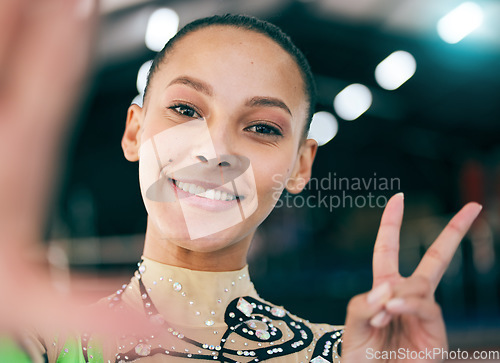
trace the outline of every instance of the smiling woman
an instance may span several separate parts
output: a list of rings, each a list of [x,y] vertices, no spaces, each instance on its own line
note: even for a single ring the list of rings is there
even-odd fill
[[[179,191],[178,184],[165,183],[166,190],[197,195],[191,198],[182,198],[172,204],[159,204],[146,198],[145,203],[149,213],[148,231],[166,241],[159,243],[146,237],[145,256],[164,256],[164,260],[182,267],[201,269],[232,270],[239,269],[246,265],[246,254],[255,229],[270,212],[275,204],[272,175],[282,175],[284,181],[292,176],[308,179],[316,148],[315,141],[302,139],[308,121],[309,99],[315,98],[306,94],[306,75],[310,69],[301,70],[294,57],[263,32],[272,30],[291,50],[293,46],[288,38],[272,25],[253,18],[238,16],[224,16],[199,20],[179,32],[158,55],[152,65],[145,96],[144,109],[132,104],[129,110],[126,131],[122,142],[126,158],[132,161],[140,159],[141,188],[144,192],[162,173],[182,183],[183,189]],[[228,190],[208,187],[216,193],[235,195],[234,201],[214,201],[199,192],[207,181]],[[194,173],[185,172],[194,163],[198,163],[198,170]],[[213,163],[199,163],[200,159],[218,161],[214,167]],[[247,159],[249,166],[242,170],[243,158]],[[207,259],[206,252],[217,254]],[[196,208],[203,203],[206,208]]]
[[[286,35],[273,25],[248,16],[226,15],[197,20],[179,31],[158,55],[151,68],[143,107],[133,104],[128,111],[122,147],[128,161],[139,161],[140,188],[148,216],[143,256],[135,275],[113,295],[97,304],[120,328],[119,335],[82,333],[73,338],[52,334],[35,340],[34,349],[46,355],[49,362],[152,362],[198,360],[229,362],[306,362],[319,363],[339,361],[358,362],[365,360],[367,349],[381,351],[396,347],[418,350],[447,347],[443,321],[433,293],[459,242],[480,210],[478,204],[470,203],[454,218],[436,241],[411,277],[401,278],[398,268],[398,235],[403,212],[403,197],[400,193],[388,201],[375,246],[373,291],[353,298],[349,306],[345,336],[342,325],[314,324],[260,298],[248,276],[247,253],[256,230],[273,209],[281,192],[299,193],[309,180],[317,146],[316,141],[305,138],[314,108],[314,83],[306,60]]]

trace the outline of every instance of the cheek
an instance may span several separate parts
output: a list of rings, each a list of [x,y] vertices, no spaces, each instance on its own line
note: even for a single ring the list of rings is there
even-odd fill
[[[156,157],[151,139],[149,139],[144,142],[142,142],[139,151],[139,177],[141,192],[144,198],[147,189],[154,183],[159,179],[160,171],[159,165]]]
[[[150,109],[147,114],[143,122],[142,128],[141,141],[146,141],[155,135],[156,135],[168,128],[167,124],[164,122],[160,122],[161,117],[156,110]]]
[[[286,185],[286,181],[290,175],[293,165],[293,159],[289,157],[279,157],[267,156],[264,160],[253,163],[259,166],[254,168],[255,178],[257,186],[257,190],[259,195],[259,200],[264,200],[269,201],[271,198],[274,204],[281,194]],[[290,155],[290,153],[284,155]]]

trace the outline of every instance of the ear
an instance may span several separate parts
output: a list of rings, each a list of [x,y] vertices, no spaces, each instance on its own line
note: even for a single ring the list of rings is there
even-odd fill
[[[287,191],[293,194],[297,194],[301,192],[309,181],[311,176],[312,167],[317,150],[318,146],[316,140],[312,139],[306,139],[303,143],[299,150],[299,154],[298,156],[291,175],[286,184]]]
[[[122,140],[121,145],[126,159],[130,161],[139,161],[140,133],[142,122],[143,109],[136,104],[132,104],[128,109],[127,115],[126,126]]]

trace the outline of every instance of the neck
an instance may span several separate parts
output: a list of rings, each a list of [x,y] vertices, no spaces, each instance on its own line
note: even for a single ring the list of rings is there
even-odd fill
[[[177,241],[173,242],[159,234],[148,220],[148,226],[146,232],[144,250],[143,255],[150,259],[165,264],[185,268],[192,270],[220,272],[218,271],[234,271],[242,269],[247,263],[246,256],[255,231],[252,232],[240,240],[227,243],[227,244],[219,249],[212,251],[196,251],[182,246],[191,246],[193,241]]]

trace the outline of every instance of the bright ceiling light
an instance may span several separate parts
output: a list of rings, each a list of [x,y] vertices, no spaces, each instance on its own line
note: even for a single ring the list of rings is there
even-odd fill
[[[135,96],[132,101],[131,104],[136,104],[141,107],[143,106],[143,95],[141,94],[139,94]]]
[[[335,98],[333,103],[336,113],[345,120],[351,121],[356,119],[369,109],[372,103],[372,95],[368,87],[361,84],[351,84],[341,91]]]
[[[136,84],[139,94],[144,94],[145,88],[146,87],[148,74],[151,67],[153,60],[148,60],[150,61],[145,62],[140,68],[138,72]]]
[[[405,51],[396,51],[391,54],[378,65],[375,70],[375,78],[378,84],[383,88],[387,90],[394,90],[398,88],[410,78],[413,76],[416,70],[416,62],[414,57],[409,53]]]
[[[145,43],[148,48],[154,51],[160,51],[168,41],[170,39],[177,33],[179,24],[179,16],[174,10],[167,8],[161,8],[153,12],[150,17],[148,23],[145,36]]]
[[[465,2],[454,9],[440,19],[437,25],[437,30],[440,37],[446,42],[452,44],[458,43],[460,41],[481,25],[484,17],[483,11],[480,6],[472,2]]]
[[[327,143],[337,135],[338,129],[338,122],[336,118],[329,112],[324,111],[320,111],[315,113],[312,119],[309,132],[307,137],[317,141],[319,146],[325,145]]]

